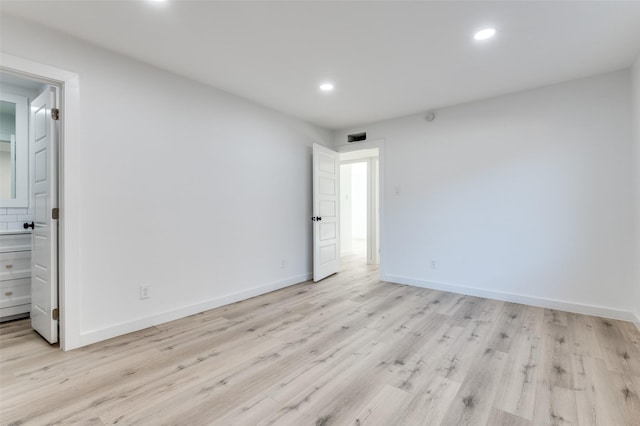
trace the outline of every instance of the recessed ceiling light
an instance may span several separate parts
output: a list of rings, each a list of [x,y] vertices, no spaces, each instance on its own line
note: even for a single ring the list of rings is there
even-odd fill
[[[319,86],[319,87],[321,91],[328,92],[332,91],[334,89],[334,85],[331,83],[324,83]]]
[[[496,30],[493,28],[487,28],[482,30],[475,33],[474,38],[476,40],[484,40],[488,39],[492,37],[496,34]]]

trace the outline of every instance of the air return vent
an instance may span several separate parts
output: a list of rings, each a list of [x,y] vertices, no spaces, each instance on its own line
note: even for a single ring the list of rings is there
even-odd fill
[[[348,135],[348,142],[350,143],[354,142],[365,141],[366,139],[366,132],[361,132],[363,133],[357,133]]]

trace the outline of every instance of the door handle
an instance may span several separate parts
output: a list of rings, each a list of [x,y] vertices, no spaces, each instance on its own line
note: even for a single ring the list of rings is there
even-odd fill
[[[29,223],[25,223],[23,224],[23,228],[26,229],[30,228],[34,229],[34,222]]]
[[[315,216],[310,219],[313,221],[320,221],[323,219],[320,217],[315,217]]]

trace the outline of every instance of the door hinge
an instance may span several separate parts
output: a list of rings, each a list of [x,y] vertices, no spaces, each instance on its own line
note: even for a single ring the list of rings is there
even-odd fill
[[[51,118],[54,120],[59,120],[59,109],[55,108],[51,108]]]
[[[58,220],[59,218],[59,209],[57,208],[53,208],[52,211],[52,219]]]
[[[56,308],[52,310],[52,319],[55,320],[59,320],[59,310],[60,309]]]

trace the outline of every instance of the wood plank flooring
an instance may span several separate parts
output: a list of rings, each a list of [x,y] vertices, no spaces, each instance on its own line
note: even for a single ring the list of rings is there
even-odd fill
[[[31,330],[27,319],[0,325],[0,424],[5,425],[31,424],[250,425],[559,425],[640,425],[640,332],[630,323],[380,282],[377,271],[355,256],[344,271],[316,285],[309,282],[66,353],[48,345]]]

